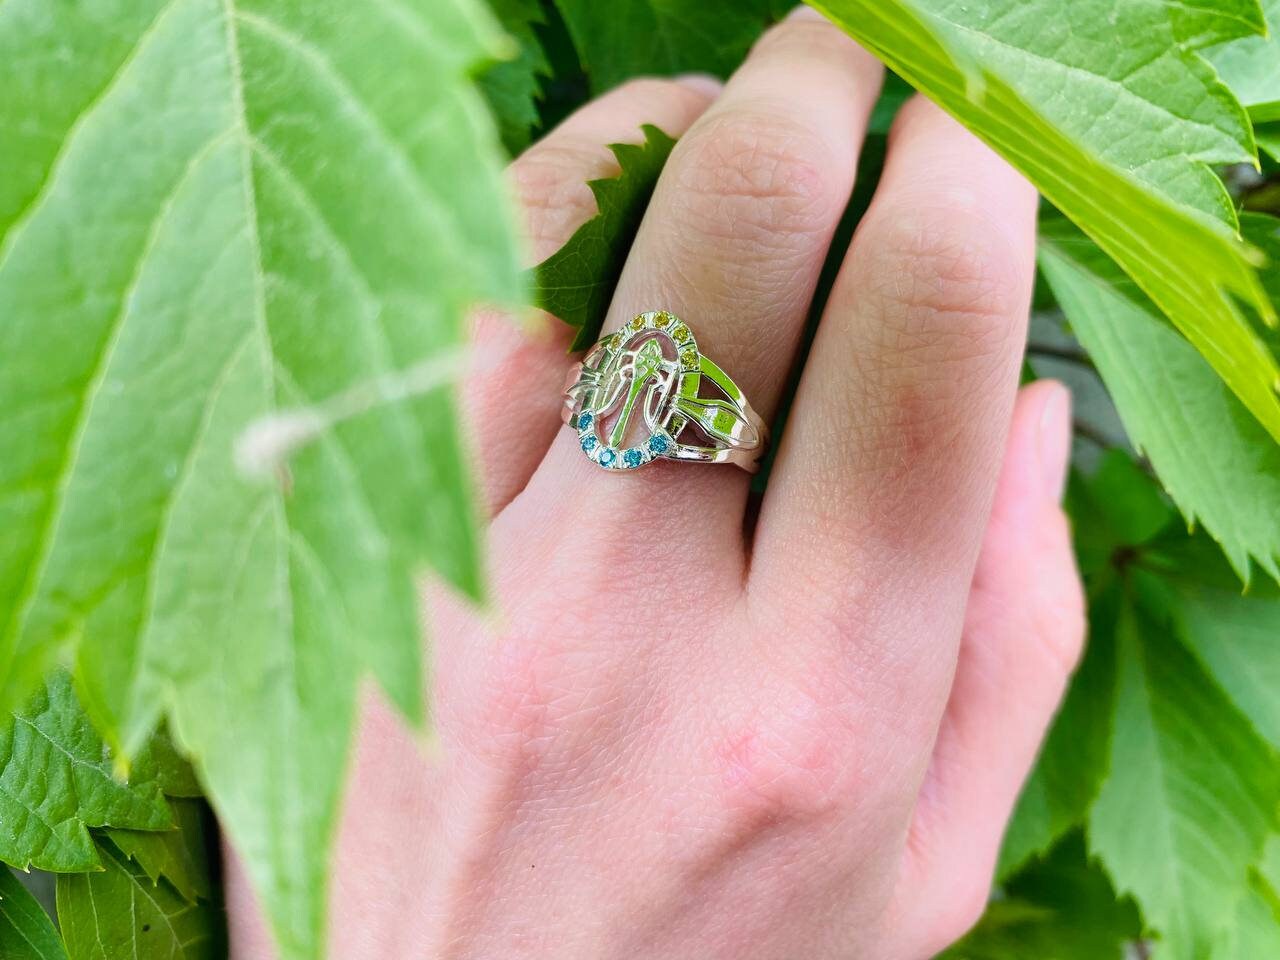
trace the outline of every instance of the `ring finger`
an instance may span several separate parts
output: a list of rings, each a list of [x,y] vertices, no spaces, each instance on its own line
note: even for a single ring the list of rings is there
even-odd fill
[[[851,191],[866,120],[880,88],[881,66],[839,29],[804,8],[765,34],[714,104],[678,143],[664,171],[624,269],[605,328],[616,329],[640,311],[669,310],[685,320],[696,334],[699,348],[732,377],[766,421],[773,412],[833,233]],[[610,523],[676,524],[725,556],[724,543],[740,532],[747,482],[740,472],[663,462],[624,477],[588,462],[571,431],[562,431],[526,492],[570,505],[579,527],[611,514]],[[656,486],[678,483],[680,496],[667,503],[660,519],[650,516]]]

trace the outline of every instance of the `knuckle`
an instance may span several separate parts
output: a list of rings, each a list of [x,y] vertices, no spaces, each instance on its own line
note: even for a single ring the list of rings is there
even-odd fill
[[[876,214],[855,245],[854,261],[859,264],[857,291],[878,314],[881,355],[910,364],[951,365],[1001,356],[1019,328],[1017,323],[1029,286],[1019,269],[1022,258],[998,230],[977,213],[946,209],[907,211],[896,207]]]
[[[791,688],[758,701],[747,716],[728,726],[728,733],[718,740],[715,752],[724,805],[739,834],[783,822],[818,822],[847,809],[856,793],[856,766],[849,745],[851,738],[848,725],[822,692]]]
[[[677,211],[689,231],[723,241],[776,245],[826,232],[832,220],[832,210],[840,207],[830,148],[821,137],[797,121],[771,112],[740,108],[713,117],[685,138],[676,170]]]

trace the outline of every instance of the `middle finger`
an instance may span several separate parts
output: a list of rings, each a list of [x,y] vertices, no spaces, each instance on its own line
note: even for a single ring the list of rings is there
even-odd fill
[[[702,351],[731,376],[766,422],[774,412],[831,238],[851,192],[865,125],[881,84],[881,65],[836,27],[805,7],[763,36],[716,102],[678,143],[662,175],[627,262],[605,326],[615,330],[642,311],[667,309],[689,324]],[[584,456],[572,431],[562,430],[526,493],[542,492],[573,507],[575,525],[588,529],[608,512],[611,527],[640,517],[663,538],[688,533],[723,556],[727,538],[740,537],[748,477],[741,471],[662,461],[633,474],[602,470]],[[669,483],[680,496],[665,498],[661,518],[650,517],[651,505]]]

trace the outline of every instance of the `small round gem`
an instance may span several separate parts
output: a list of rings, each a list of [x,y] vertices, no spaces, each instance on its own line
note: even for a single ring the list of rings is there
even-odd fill
[[[638,448],[630,448],[625,451],[623,455],[624,462],[628,468],[635,468],[641,465],[643,461],[643,452]]]
[[[578,426],[580,430],[585,430],[590,428],[593,422],[593,416],[590,412],[585,412],[580,415],[578,422]]]
[[[605,448],[599,455],[598,461],[601,466],[608,467],[612,466],[616,459],[616,451],[611,448]]]
[[[584,452],[590,453],[595,449],[598,444],[597,438],[593,435],[586,435],[581,438],[580,443]]]
[[[690,348],[686,348],[681,354],[682,362],[687,366],[694,366],[698,364],[698,355],[696,351]]]
[[[669,448],[669,443],[665,436],[655,435],[650,438],[648,442],[649,449],[654,455],[659,455],[665,452]]]
[[[673,319],[671,314],[663,312],[658,314],[658,315],[655,319],[655,323],[657,327],[662,328],[667,327]]]
[[[676,340],[682,341],[688,338],[689,334],[689,329],[682,322],[673,327],[672,334]]]
[[[644,325],[644,319],[642,315],[634,317],[630,322],[629,325],[632,330],[640,330]]]

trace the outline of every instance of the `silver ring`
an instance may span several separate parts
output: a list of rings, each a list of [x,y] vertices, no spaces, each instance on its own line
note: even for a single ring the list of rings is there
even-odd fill
[[[577,435],[582,452],[599,467],[612,470],[633,470],[658,459],[732,464],[754,474],[767,445],[768,429],[742,392],[718,366],[699,351],[694,334],[687,324],[666,310],[638,314],[619,331],[602,338],[581,362],[572,367],[566,384],[563,420]]]

